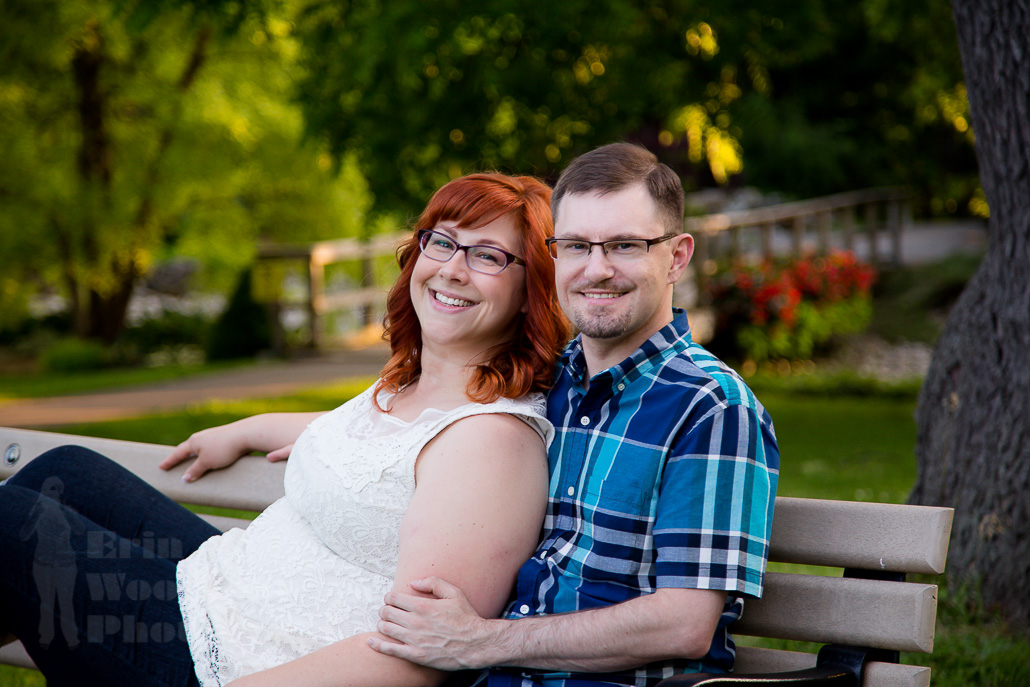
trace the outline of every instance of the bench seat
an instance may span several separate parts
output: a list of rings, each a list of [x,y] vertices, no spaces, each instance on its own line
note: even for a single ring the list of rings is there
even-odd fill
[[[953,512],[947,508],[780,497],[776,501],[768,572],[763,599],[746,601],[743,617],[733,628],[739,640],[736,674],[796,670],[816,666],[817,654],[746,646],[750,636],[864,647],[889,651],[930,653],[933,649],[938,587],[930,582],[902,581],[904,575],[936,576],[944,571]],[[210,473],[191,485],[180,480],[185,464],[165,473],[156,466],[171,447],[0,427],[0,447],[6,448],[0,478],[7,477],[40,453],[58,445],[79,444],[109,456],[178,502],[259,512],[283,495],[284,463],[270,463],[257,456],[239,460],[232,468]],[[863,670],[862,687],[928,687],[930,668],[873,660]],[[0,662],[32,667],[31,661],[18,642],[0,649]],[[218,516],[204,516],[221,529],[246,525],[248,521]]]

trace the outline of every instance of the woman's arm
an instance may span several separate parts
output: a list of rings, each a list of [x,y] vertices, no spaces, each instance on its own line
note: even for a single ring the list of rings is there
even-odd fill
[[[268,452],[270,461],[281,460],[289,456],[289,452],[281,449],[293,444],[309,423],[325,412],[305,413],[272,413],[257,415],[224,425],[197,432],[180,444],[159,464],[160,468],[166,470],[190,458],[196,458],[183,476],[184,481],[194,481],[210,470],[227,467],[244,455],[255,451]]]
[[[509,415],[480,415],[456,422],[426,446],[416,464],[416,491],[402,523],[394,590],[410,591],[409,582],[431,575],[454,580],[464,588],[472,606],[484,617],[495,617],[503,610],[518,569],[536,547],[546,503],[547,473],[544,445],[536,432],[519,420]],[[336,685],[383,687],[439,684],[446,676],[400,659],[375,652],[369,645],[370,638],[383,636],[372,633],[352,637],[286,664],[233,682],[231,687],[260,687],[287,684],[309,687]]]

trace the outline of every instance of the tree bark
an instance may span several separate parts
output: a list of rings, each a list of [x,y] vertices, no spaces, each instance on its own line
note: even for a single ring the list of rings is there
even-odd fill
[[[105,61],[104,44],[97,19],[88,22],[71,61],[72,72],[78,95],[78,110],[81,138],[78,159],[79,182],[82,188],[83,224],[80,241],[76,241],[71,233],[58,238],[65,258],[65,278],[69,285],[74,312],[75,331],[79,336],[112,341],[120,327],[114,327],[112,321],[120,311],[124,318],[124,307],[119,308],[121,293],[111,296],[100,294],[91,287],[88,273],[104,259],[100,253],[98,233],[102,224],[99,218],[109,210],[112,173],[111,141],[107,128],[105,93],[101,84],[101,72]],[[118,292],[123,292],[122,280],[120,278]]]
[[[949,557],[948,584],[971,582],[979,586],[985,605],[1000,609],[1015,627],[1030,630],[1030,4],[1025,0],[952,0],[952,5],[964,68],[982,184],[991,211],[988,248],[984,260],[953,309],[938,343],[919,399],[917,452],[918,478],[910,499],[911,503],[953,506],[956,510]]]

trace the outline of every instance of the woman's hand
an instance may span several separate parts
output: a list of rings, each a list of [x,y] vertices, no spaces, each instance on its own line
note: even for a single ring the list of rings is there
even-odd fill
[[[275,462],[287,459],[292,451],[294,443],[308,425],[325,412],[284,413],[270,413],[253,416],[225,425],[203,430],[194,434],[180,444],[158,466],[166,470],[186,460],[195,459],[183,476],[184,481],[192,482],[211,470],[228,467],[241,457],[255,451],[267,453],[268,461]]]
[[[191,458],[195,459],[183,475],[183,481],[192,482],[211,470],[225,468],[252,450],[247,439],[246,429],[241,421],[200,431],[194,434],[174,448],[172,452],[159,464],[160,469],[167,470]]]
[[[288,459],[293,449],[293,443],[275,450],[271,451],[266,454],[266,457],[269,462],[277,462]]]

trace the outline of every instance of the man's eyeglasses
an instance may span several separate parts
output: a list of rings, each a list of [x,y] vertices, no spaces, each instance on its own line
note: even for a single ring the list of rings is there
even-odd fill
[[[509,264],[526,265],[525,260],[496,247],[484,245],[461,245],[448,235],[429,229],[418,230],[417,237],[419,247],[423,255],[435,261],[448,262],[458,250],[464,251],[466,264],[471,269],[480,273],[493,275],[502,272]]]
[[[599,246],[603,254],[610,259],[620,261],[631,261],[643,258],[649,251],[651,245],[664,242],[676,237],[676,235],[665,235],[650,239],[620,239],[602,242],[592,242],[579,239],[563,238],[549,238],[545,241],[552,257],[557,260],[566,260],[570,261],[586,259],[594,246]]]

